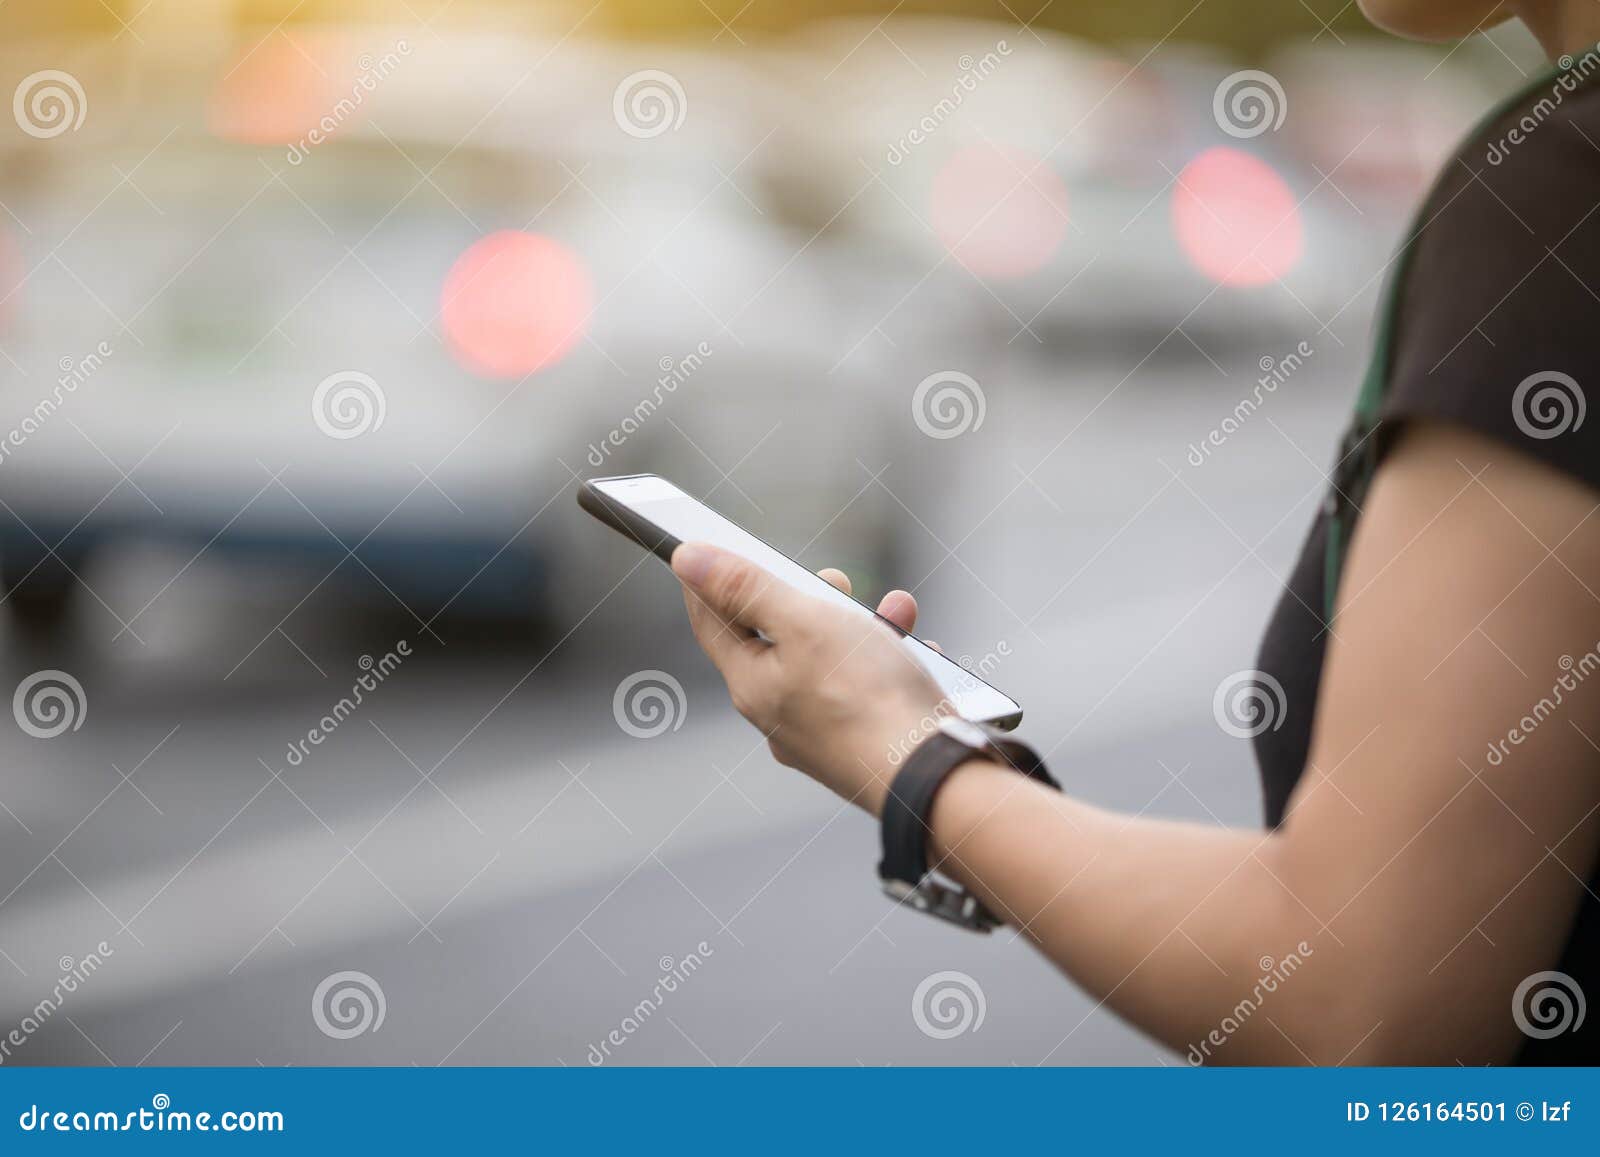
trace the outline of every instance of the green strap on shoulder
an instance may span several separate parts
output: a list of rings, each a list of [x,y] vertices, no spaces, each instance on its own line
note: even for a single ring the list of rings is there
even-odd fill
[[[1404,281],[1414,246],[1425,224],[1424,217],[1443,179],[1442,172],[1424,198],[1393,258],[1395,270],[1385,282],[1371,354],[1355,404],[1351,425],[1342,439],[1326,509],[1330,519],[1324,561],[1325,620],[1331,623],[1335,615],[1338,587],[1349,542],[1362,501],[1379,464],[1378,428],[1382,406],[1389,384],[1389,369]],[[1543,86],[1550,85],[1572,65],[1554,65],[1493,106],[1469,131],[1454,156],[1486,132],[1489,126]]]

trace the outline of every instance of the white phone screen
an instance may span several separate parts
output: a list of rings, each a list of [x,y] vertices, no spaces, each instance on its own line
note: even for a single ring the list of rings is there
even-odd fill
[[[632,510],[664,532],[681,541],[706,542],[749,559],[775,577],[813,597],[817,597],[866,616],[877,617],[868,607],[836,589],[818,576],[666,480],[651,474],[634,477],[598,480],[594,485],[608,498]],[[1014,726],[1022,713],[1017,703],[975,675],[913,637],[902,635],[900,641],[907,655],[931,676],[956,711],[968,720]]]

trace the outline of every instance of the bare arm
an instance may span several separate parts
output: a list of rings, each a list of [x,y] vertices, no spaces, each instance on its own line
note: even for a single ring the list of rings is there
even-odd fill
[[[1372,489],[1347,564],[1317,707],[1311,761],[1276,834],[1120,817],[1050,792],[989,765],[969,764],[939,794],[932,837],[949,870],[1012,918],[1064,970],[1130,1020],[1179,1050],[1233,1062],[1468,1063],[1507,1059],[1519,1041],[1509,1002],[1519,980],[1554,964],[1596,857],[1600,771],[1600,678],[1584,683],[1600,633],[1600,598],[1589,588],[1600,567],[1600,518],[1587,488],[1502,447],[1461,431],[1415,431],[1392,455]]]
[[[1115,816],[981,762],[959,769],[935,800],[931,841],[948,871],[973,887],[1084,987],[1159,1040],[1207,1059],[1242,1062],[1468,1063],[1508,1059],[1519,1043],[1509,1000],[1523,977],[1554,965],[1595,860],[1600,830],[1600,594],[1600,518],[1590,489],[1508,448],[1463,431],[1431,427],[1412,431],[1390,455],[1369,493],[1346,566],[1321,684],[1309,765],[1277,833]],[[728,681],[737,708],[770,736],[775,753],[876,814],[893,768],[886,750],[931,709],[935,693],[881,630],[783,586],[741,560],[691,544],[673,556],[697,635]]]

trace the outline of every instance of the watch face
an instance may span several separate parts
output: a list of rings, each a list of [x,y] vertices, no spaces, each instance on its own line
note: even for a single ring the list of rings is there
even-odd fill
[[[992,744],[989,735],[983,728],[967,720],[954,717],[946,717],[940,720],[939,728],[942,732],[966,746],[980,750],[986,749]]]

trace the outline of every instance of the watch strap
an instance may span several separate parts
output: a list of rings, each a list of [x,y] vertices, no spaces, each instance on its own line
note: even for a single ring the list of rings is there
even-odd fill
[[[878,870],[886,892],[896,900],[970,928],[985,931],[999,923],[976,898],[963,889],[932,880],[927,857],[927,841],[931,811],[936,794],[955,770],[973,759],[985,759],[1013,769],[1052,788],[1058,787],[1034,749],[1016,740],[990,740],[980,748],[939,729],[916,747],[892,780],[882,808],[881,826],[883,855]]]
[[[883,857],[879,867],[880,877],[914,883],[921,880],[929,870],[926,848],[927,822],[936,793],[956,768],[975,758],[985,758],[985,754],[941,731],[936,731],[913,750],[891,782],[882,809],[881,824]]]

